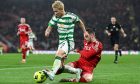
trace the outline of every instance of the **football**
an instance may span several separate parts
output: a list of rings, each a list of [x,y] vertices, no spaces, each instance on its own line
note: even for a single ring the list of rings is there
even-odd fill
[[[46,79],[46,77],[43,71],[38,71],[34,73],[34,78],[36,83],[43,83]]]

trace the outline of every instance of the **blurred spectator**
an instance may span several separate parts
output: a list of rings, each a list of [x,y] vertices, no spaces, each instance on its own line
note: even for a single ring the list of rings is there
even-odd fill
[[[2,42],[0,40],[0,54],[3,54],[3,52],[7,52],[8,50],[8,46]]]
[[[104,44],[104,49],[106,50],[110,49],[109,40],[108,42],[107,37],[104,33],[105,28],[108,23],[111,16],[116,16],[117,18],[128,35],[126,39],[121,41],[121,47],[126,50],[140,50],[140,37],[140,33],[136,33],[134,32],[135,28],[132,27],[132,21],[130,17],[130,7],[132,6],[136,17],[134,18],[136,26],[138,26],[138,28],[136,28],[136,30],[140,32],[140,30],[137,30],[140,26],[139,24],[140,20],[140,11],[138,11],[140,7],[139,3],[139,0],[134,1],[128,0],[87,0],[89,1],[83,0],[72,0],[66,1],[68,0],[61,0],[64,2],[66,10],[72,11],[74,13],[79,15],[84,21],[87,27],[88,26],[96,29],[97,38],[103,42]],[[12,43],[15,48],[20,44],[17,44],[18,39],[16,35],[15,34],[17,28],[16,28],[19,21],[18,21],[20,17],[26,17],[28,22],[32,28],[32,29],[36,34],[38,39],[35,43],[35,45],[36,49],[55,50],[57,47],[57,40],[58,42],[57,32],[54,28],[53,32],[54,33],[50,35],[49,39],[46,40],[44,34],[47,24],[52,14],[51,4],[53,0],[7,0],[3,1],[0,1],[0,28],[0,34],[5,37],[5,39]],[[80,46],[82,45],[78,45],[81,40],[76,38],[82,38],[80,39],[84,38],[78,36],[82,36],[78,34],[82,34],[80,30],[76,27],[75,33],[75,37],[76,46]]]

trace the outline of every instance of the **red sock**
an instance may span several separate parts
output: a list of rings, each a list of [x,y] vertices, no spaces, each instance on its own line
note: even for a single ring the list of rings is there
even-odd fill
[[[22,59],[26,59],[26,52],[27,50],[26,49],[22,49]]]
[[[88,82],[84,79],[86,78],[81,77],[79,81],[80,82],[86,82],[84,83]]]

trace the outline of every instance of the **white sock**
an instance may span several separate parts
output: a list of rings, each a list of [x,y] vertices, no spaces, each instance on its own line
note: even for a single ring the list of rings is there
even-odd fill
[[[54,63],[53,62],[53,67],[52,70],[54,76],[58,70],[61,66],[61,58],[60,57],[56,57]]]
[[[26,55],[29,56],[29,50],[27,50]]]
[[[77,73],[79,69],[74,68],[68,65],[65,65],[64,68],[65,68],[64,71],[66,73]]]

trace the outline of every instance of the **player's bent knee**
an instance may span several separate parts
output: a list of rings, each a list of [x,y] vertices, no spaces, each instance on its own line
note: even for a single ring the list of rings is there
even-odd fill
[[[56,56],[63,57],[65,57],[66,56],[64,51],[62,50],[58,50],[56,54]]]
[[[86,81],[87,82],[91,82],[93,78],[93,75],[91,74],[84,74],[83,77]]]

